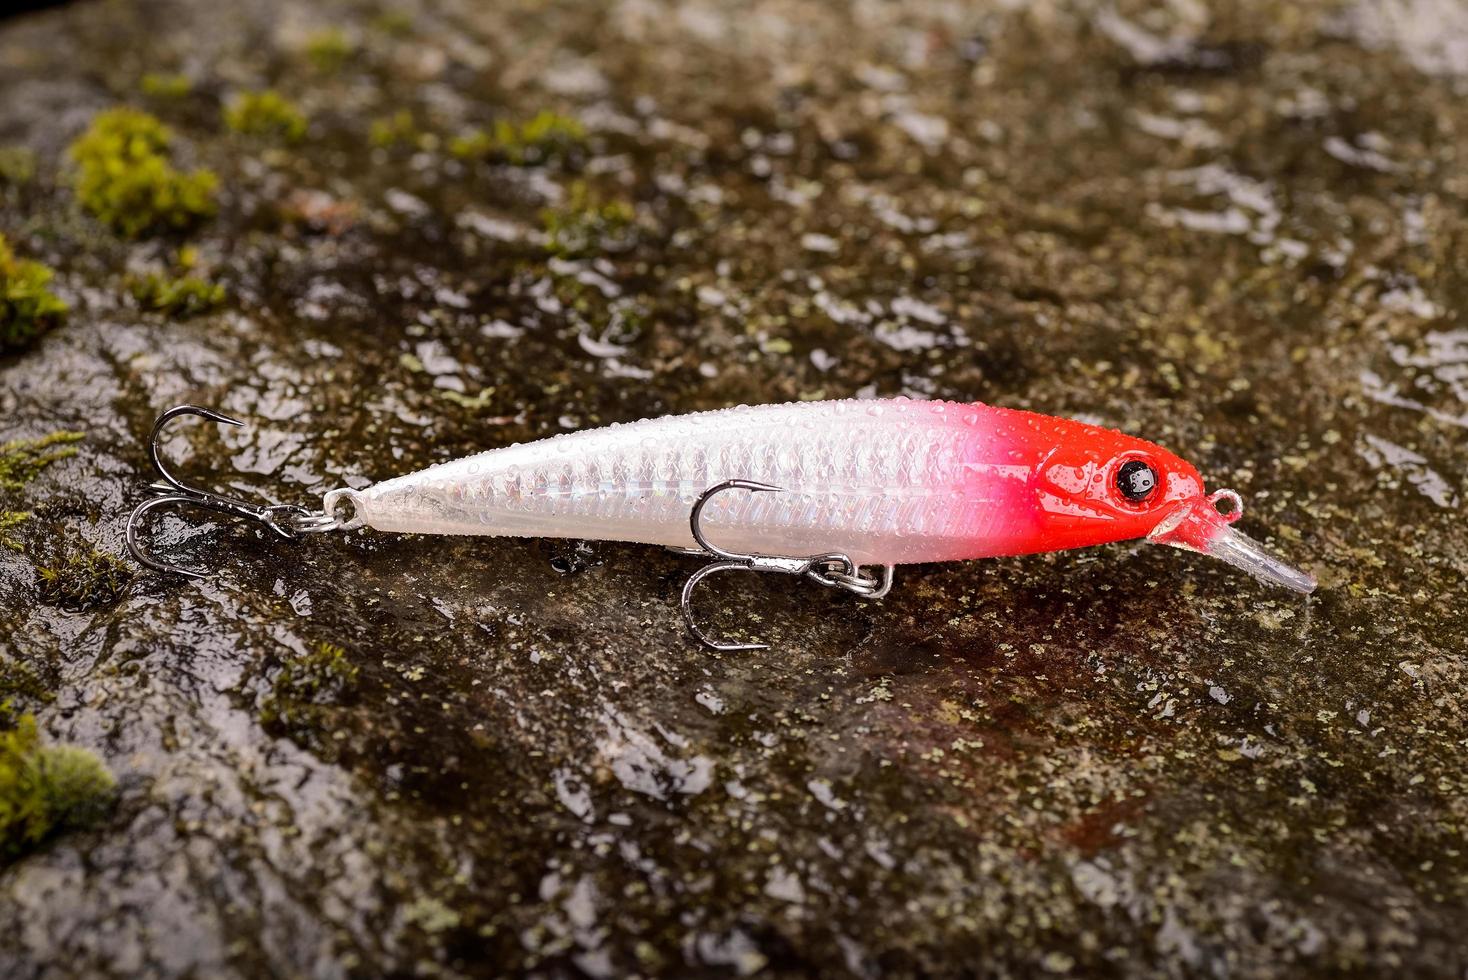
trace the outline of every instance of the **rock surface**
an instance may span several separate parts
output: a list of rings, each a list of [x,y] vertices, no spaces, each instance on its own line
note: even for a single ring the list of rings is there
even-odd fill
[[[120,780],[111,817],[0,868],[0,975],[25,976],[929,974],[1254,977],[1315,973],[1461,978],[1468,967],[1468,718],[1465,714],[1468,411],[1468,15],[1436,0],[1234,4],[689,2],[138,3],[76,4],[0,24],[0,142],[36,153],[34,181],[0,188],[0,228],[18,252],[52,266],[70,317],[30,350],[0,359],[0,442],[70,428],[87,438],[2,506],[33,513],[0,556],[0,658],[45,681],[15,695],[51,740],[96,751]],[[899,393],[986,401],[1103,422],[1158,440],[1249,501],[1243,525],[1318,574],[1323,588],[1307,602],[1267,591],[1217,563],[1147,546],[905,570],[883,603],[732,579],[704,599],[717,628],[758,632],[772,651],[715,657],[684,639],[675,600],[690,560],[634,546],[340,535],[284,544],[247,528],[164,519],[163,542],[219,574],[199,583],[140,573],[117,600],[78,612],[43,603],[34,565],[44,539],[73,539],[122,555],[122,522],[151,476],[143,440],[160,409],[187,399],[251,420],[247,431],[182,424],[167,448],[196,477],[291,503],[512,441],[621,420],[747,402]],[[174,131],[177,163],[219,175],[218,214],[190,232],[123,240],[78,209],[63,151],[98,112],[125,103],[153,112]],[[228,288],[224,306],[189,317],[140,309],[128,278],[176,267],[184,244],[194,273]],[[241,93],[268,89],[295,103],[309,127],[234,132],[221,113]],[[512,144],[481,155],[465,134],[503,121]],[[528,122],[544,111],[580,124],[541,144]]]

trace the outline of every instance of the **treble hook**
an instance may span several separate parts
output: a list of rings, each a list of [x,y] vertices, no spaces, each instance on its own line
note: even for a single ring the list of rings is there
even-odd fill
[[[195,579],[205,578],[204,574],[154,557],[143,547],[139,535],[142,519],[151,511],[162,506],[175,505],[205,510],[250,521],[264,526],[282,538],[294,540],[299,534],[333,530],[340,523],[326,514],[299,506],[259,504],[188,485],[169,471],[161,456],[161,440],[164,428],[176,418],[191,415],[226,425],[244,427],[244,422],[208,408],[185,404],[170,409],[159,416],[152,429],[148,445],[150,461],[161,479],[148,486],[156,495],[140,504],[132,511],[126,526],[126,542],[134,558],[146,567]]]
[[[708,648],[722,652],[732,652],[768,649],[765,643],[721,643],[707,636],[695,622],[690,597],[700,581],[717,572],[735,570],[800,575],[824,586],[845,589],[867,598],[881,598],[889,592],[893,582],[894,565],[882,565],[876,577],[865,574],[850,556],[839,551],[801,557],[735,553],[719,547],[708,540],[702,528],[703,509],[711,498],[724,491],[738,489],[754,492],[783,492],[781,487],[735,478],[704,490],[690,511],[690,529],[699,549],[674,549],[689,554],[706,554],[720,559],[701,568],[692,574],[682,589],[680,607],[686,626],[695,638]]]

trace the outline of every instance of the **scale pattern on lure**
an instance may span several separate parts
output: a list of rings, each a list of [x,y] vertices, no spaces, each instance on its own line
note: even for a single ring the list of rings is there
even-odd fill
[[[793,573],[872,597],[885,594],[896,564],[1027,554],[1140,538],[1214,555],[1272,583],[1303,592],[1314,590],[1313,578],[1284,564],[1230,526],[1243,512],[1238,494],[1225,490],[1208,495],[1195,468],[1156,444],[1083,422],[979,404],[893,399],[750,406],[608,426],[493,450],[437,465],[360,490],[338,489],[326,494],[319,513],[296,507],[263,507],[186,487],[167,472],[156,451],[163,424],[185,413],[235,425],[238,421],[187,405],[164,414],[154,431],[153,454],[165,495],[141,504],[129,525],[129,542],[140,561],[157,569],[194,574],[150,557],[137,541],[137,521],[148,509],[173,502],[256,519],[287,538],[303,532],[358,528],[414,533],[562,537],[641,542],[694,551],[723,559],[701,570],[684,589],[684,613],[698,638],[721,649],[697,630],[687,602],[695,582],[714,571],[736,568]],[[879,575],[862,571],[864,565],[883,566]]]

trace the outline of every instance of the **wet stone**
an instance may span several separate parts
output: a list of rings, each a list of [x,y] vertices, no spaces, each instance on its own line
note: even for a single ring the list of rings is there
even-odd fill
[[[0,354],[0,443],[84,432],[74,452],[0,488],[0,719],[34,715],[43,743],[94,752],[117,783],[106,813],[6,859],[0,870],[0,976],[685,975],[1464,976],[1468,888],[1467,522],[1468,422],[1468,203],[1468,19],[1452,4],[1389,2],[981,5],[772,3],[208,3],[74,5],[0,22],[0,150],[1,232],[16,255],[45,266],[66,318]],[[195,478],[293,503],[495,446],[649,415],[791,399],[903,394],[990,402],[1108,423],[1162,443],[1247,500],[1243,523],[1321,578],[1308,602],[1273,593],[1206,559],[1144,546],[906,569],[882,603],[730,576],[703,595],[711,628],[768,639],[770,651],[715,656],[686,641],[675,601],[692,562],[656,549],[599,543],[429,539],[358,532],[284,543],[248,528],[161,516],[155,534],[179,559],[218,570],[199,583],[140,573],[48,598],[37,563],[61,541],[75,554],[124,556],[123,521],[151,476],[144,439],[159,410],[189,400],[250,420],[247,430],[182,424],[165,448]],[[167,128],[151,187],[213,174],[190,207],[127,211],[127,187],[82,187],[72,147],[99,114],[125,105]],[[209,302],[153,302],[150,277]]]

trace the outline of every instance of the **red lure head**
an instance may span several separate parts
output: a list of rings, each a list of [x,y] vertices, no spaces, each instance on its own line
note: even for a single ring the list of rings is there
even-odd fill
[[[1043,418],[1043,425],[1032,423],[1032,434],[1047,441],[1032,481],[1042,540],[1046,549],[1072,548],[1145,537],[1181,506],[1204,498],[1204,481],[1192,465],[1154,444],[1116,431],[1071,420]]]
[[[1242,515],[1242,501],[1236,493],[1225,490],[1206,495],[1203,478],[1191,464],[1153,443],[1109,429],[1072,420],[1016,412],[1024,421],[1010,431],[1038,461],[1032,476],[1036,550],[1058,550],[1140,538],[1218,557],[1269,583],[1308,593],[1315,588],[1315,579],[1270,555],[1261,545],[1229,526]],[[1219,512],[1219,502],[1226,500],[1232,505],[1227,513]]]

